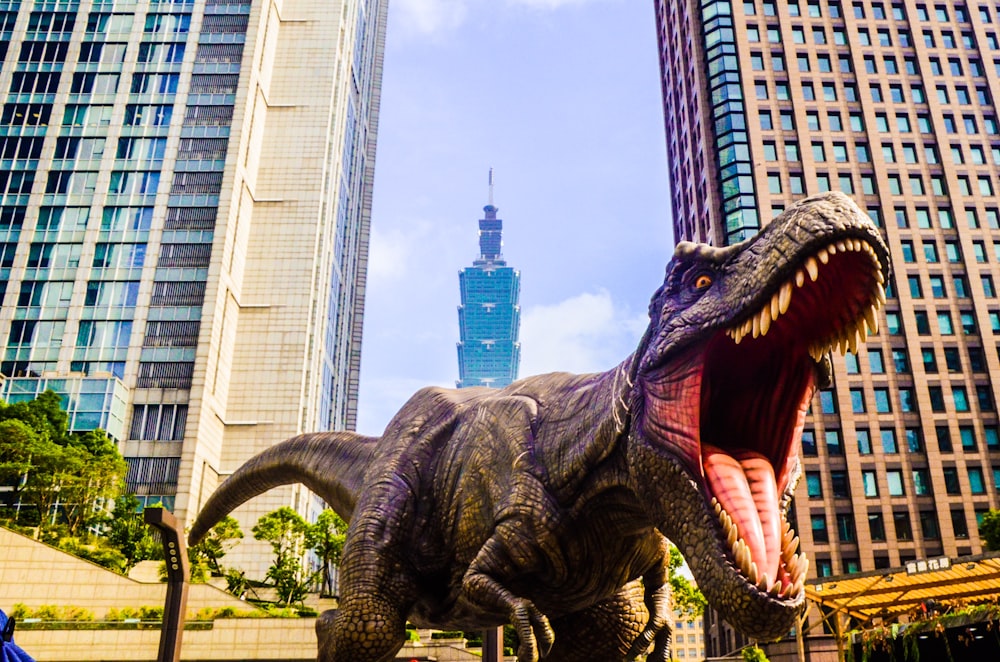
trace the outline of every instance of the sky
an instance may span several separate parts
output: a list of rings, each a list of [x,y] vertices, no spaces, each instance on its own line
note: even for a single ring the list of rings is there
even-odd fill
[[[419,387],[430,385],[454,387],[457,376],[459,271],[478,256],[478,222],[488,201],[488,171],[494,168],[495,203],[503,220],[504,259],[521,273],[521,377],[553,371],[594,372],[610,369],[633,351],[646,325],[648,300],[660,283],[672,249],[666,155],[653,0],[390,0],[376,164],[357,429],[364,434],[380,434],[392,416]]]

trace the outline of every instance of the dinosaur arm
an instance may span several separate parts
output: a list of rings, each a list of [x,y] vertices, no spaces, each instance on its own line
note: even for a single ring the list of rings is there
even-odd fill
[[[655,644],[654,651],[646,658],[650,662],[659,662],[669,660],[672,629],[671,594],[669,579],[669,542],[661,536],[657,536],[657,545],[659,549],[656,562],[643,574],[644,602],[649,614],[649,620],[644,630],[635,640],[629,653],[628,659],[632,660],[647,650],[651,644]]]

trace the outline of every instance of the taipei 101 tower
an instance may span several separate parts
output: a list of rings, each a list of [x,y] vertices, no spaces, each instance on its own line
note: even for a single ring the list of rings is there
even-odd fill
[[[501,388],[508,385],[517,378],[520,358],[519,328],[520,322],[519,292],[520,272],[506,265],[502,255],[502,220],[496,217],[498,209],[493,203],[493,172],[491,168],[489,176],[489,202],[484,208],[485,217],[479,220],[479,236],[480,254],[471,267],[467,267],[460,272],[461,304],[458,309],[460,328],[460,340],[457,346],[459,365],[458,387],[482,386]]]

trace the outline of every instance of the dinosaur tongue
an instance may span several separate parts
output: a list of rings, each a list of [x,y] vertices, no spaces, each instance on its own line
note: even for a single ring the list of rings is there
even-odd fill
[[[765,572],[771,584],[776,580],[780,561],[780,524],[776,481],[773,468],[769,460],[762,454],[747,450],[732,454],[711,445],[704,445],[703,450],[703,466],[708,485],[712,493],[735,523],[739,535],[749,548],[750,558],[757,566],[757,581]]]

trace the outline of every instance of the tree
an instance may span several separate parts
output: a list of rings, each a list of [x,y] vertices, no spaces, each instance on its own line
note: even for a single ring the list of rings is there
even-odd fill
[[[213,576],[222,576],[227,574],[220,561],[226,554],[244,535],[237,520],[231,516],[227,516],[213,526],[203,540],[196,545],[188,548],[189,559],[193,565],[202,563],[206,565]]]
[[[64,511],[70,534],[74,535],[103,515],[103,502],[116,498],[120,493],[127,471],[127,464],[118,451],[116,446],[103,430],[93,430],[77,435],[70,436],[68,448],[73,448],[82,454],[81,463],[77,472],[65,481],[62,490],[62,500],[64,504]]]
[[[33,428],[23,421],[16,419],[0,420],[0,485],[12,487],[14,491],[14,504],[20,499],[20,493],[23,489],[31,466],[33,451],[39,442],[38,435]]]
[[[1000,551],[1000,510],[994,509],[990,509],[983,517],[979,529],[983,544],[986,551]]]
[[[280,602],[288,606],[302,601],[312,578],[307,575],[301,560],[307,549],[305,539],[309,525],[297,512],[286,506],[266,514],[260,518],[252,530],[255,539],[270,542],[275,555],[273,563],[265,575],[273,584],[278,594]]]
[[[675,608],[691,616],[698,616],[703,614],[708,603],[699,588],[678,571],[684,564],[683,557],[677,548],[671,543],[669,553],[668,574],[672,592],[673,601]]]
[[[320,592],[323,597],[333,596],[335,590],[332,569],[340,564],[346,539],[347,523],[331,509],[327,508],[320,513],[315,524],[311,525],[306,532],[306,546],[317,554],[320,560],[322,577]]]
[[[30,449],[31,453],[31,466],[26,474],[20,496],[21,502],[34,507],[38,515],[38,527],[43,530],[54,523],[57,507],[65,501],[62,494],[63,486],[71,482],[83,469],[84,457],[78,449],[61,446],[44,435],[38,435]]]
[[[134,495],[127,494],[119,497],[116,501],[110,524],[106,533],[106,537],[125,558],[125,566],[122,570],[125,574],[140,561],[158,558],[158,546],[151,534],[139,509],[139,501]]]
[[[31,401],[9,404],[0,402],[0,484],[14,486],[16,503],[26,504],[37,516],[40,533],[54,522],[58,513],[65,517],[70,533],[74,535],[100,515],[105,501],[116,497],[121,490],[127,467],[116,446],[101,429],[72,434],[68,430],[68,415],[61,408],[61,397],[50,389]]]

